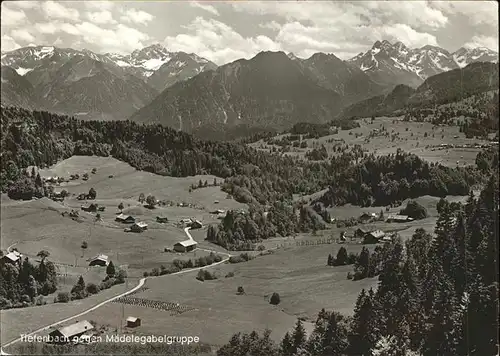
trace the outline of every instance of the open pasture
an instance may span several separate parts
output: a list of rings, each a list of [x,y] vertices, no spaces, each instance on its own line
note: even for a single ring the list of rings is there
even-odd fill
[[[169,312],[160,312],[153,308],[128,305],[109,304],[89,316],[98,322],[108,322],[112,325],[120,325],[122,309],[126,316],[131,315],[141,317],[143,322],[137,333],[162,333],[169,329],[178,334],[198,335],[203,342],[214,344],[224,343],[237,329],[246,332],[270,328],[274,331],[272,335],[277,341],[293,326],[297,317],[302,317],[313,323],[322,306],[329,310],[337,310],[344,313],[351,314],[356,299],[362,288],[368,288],[377,286],[377,278],[355,281],[347,280],[347,274],[354,266],[330,267],[326,265],[326,259],[330,250],[322,246],[281,249],[270,255],[262,256],[245,263],[220,265],[210,269],[218,276],[217,280],[201,282],[195,279],[196,273],[149,278],[146,283],[148,289],[134,296],[150,300],[171,302],[195,309],[172,317]],[[268,303],[272,292],[279,292],[282,302],[277,307]],[[245,295],[237,295],[237,286],[244,286]],[[224,277],[230,272],[234,272],[234,277]]]
[[[59,189],[65,189],[73,194],[86,193],[92,186],[97,192],[97,199],[107,200],[117,206],[122,201],[124,205],[136,203],[142,192],[145,196],[153,195],[160,200],[166,200],[178,203],[190,203],[209,211],[217,208],[224,209],[232,209],[245,208],[246,206],[231,199],[226,199],[226,193],[222,192],[219,186],[202,188],[188,192],[192,184],[197,185],[200,180],[211,185],[215,178],[220,185],[224,179],[210,175],[200,175],[188,177],[172,177],[156,175],[152,173],[137,170],[126,163],[117,160],[111,157],[81,156],[74,156],[61,162],[50,168],[39,171],[42,177],[57,176],[68,178],[72,174],[79,174],[81,178],[61,185]],[[90,178],[86,181],[82,180],[82,175],[86,172]],[[92,168],[96,168],[96,174],[91,173]],[[214,201],[219,201],[218,205]]]
[[[488,142],[480,139],[467,139],[464,134],[459,132],[459,126],[436,126],[428,122],[404,122],[401,117],[377,117],[373,122],[368,118],[358,120],[360,127],[349,130],[341,130],[337,133],[315,139],[303,139],[307,142],[308,148],[291,148],[291,152],[285,154],[305,158],[306,152],[324,145],[330,155],[335,155],[339,154],[334,150],[336,146],[348,144],[349,148],[359,143],[365,151],[379,155],[395,154],[398,149],[415,154],[427,161],[439,163],[448,166],[456,166],[458,160],[460,166],[474,164],[476,155],[481,149],[467,148],[449,148],[445,150],[435,150],[434,146],[438,146],[442,144],[452,144],[456,146],[468,144],[483,144]],[[259,149],[269,150],[272,146],[266,144],[262,139],[250,145]],[[389,133],[389,137],[377,134],[376,131],[384,128]],[[390,135],[397,135],[396,139],[392,141]],[[275,137],[278,139],[289,134]],[[372,132],[373,136],[369,137]]]

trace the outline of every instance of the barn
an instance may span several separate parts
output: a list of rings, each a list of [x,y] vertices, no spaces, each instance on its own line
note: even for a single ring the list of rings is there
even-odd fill
[[[372,244],[380,242],[383,237],[384,239],[385,234],[383,231],[379,230],[375,230],[366,234],[363,241],[363,244]]]
[[[108,256],[106,255],[101,254],[97,256],[96,256],[90,260],[89,265],[90,266],[107,266],[109,262],[108,261]]]
[[[148,227],[147,223],[143,222],[138,222],[136,223],[135,223],[130,227],[130,231],[135,232],[142,232],[146,230],[147,230]]]
[[[55,330],[49,333],[49,336],[52,343],[62,344],[71,342],[74,338],[78,338],[84,334],[94,329],[93,325],[88,321],[84,320],[68,326],[61,328]]]
[[[16,263],[20,263],[21,261],[22,255],[17,251],[13,251],[3,256],[2,260],[7,263],[15,264]]]
[[[192,228],[190,229],[199,229],[203,227],[202,223],[198,220],[196,219],[192,219],[190,224],[188,225]]]
[[[130,316],[128,318],[127,316],[126,322],[127,322],[126,326],[129,327],[134,328],[132,327],[137,327],[141,325],[141,319],[136,317]]]
[[[404,222],[408,222],[413,220],[414,219],[410,217],[405,215],[390,215],[386,220],[386,222],[395,222],[399,223]]]
[[[359,238],[364,238],[365,236],[368,232],[368,231],[362,228],[357,228],[359,229],[356,229],[354,233],[354,237]]]
[[[119,214],[120,215],[116,216],[115,221],[123,223],[135,223],[135,218],[129,215]]]
[[[372,215],[367,213],[364,213],[357,219],[362,222],[366,222],[370,221],[373,217]]]
[[[186,241],[179,242],[175,244],[174,245],[174,250],[178,252],[188,252],[194,250],[197,246],[197,242],[193,240],[184,240]]]

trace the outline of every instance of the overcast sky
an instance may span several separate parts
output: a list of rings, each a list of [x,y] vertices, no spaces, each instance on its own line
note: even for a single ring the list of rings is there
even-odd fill
[[[249,58],[263,50],[283,50],[304,58],[316,52],[333,53],[344,60],[370,48],[376,40],[400,41],[412,48],[430,44],[454,51],[462,46],[483,46],[498,51],[498,3],[494,1],[421,1],[352,1],[330,2],[324,1],[264,2],[239,0],[232,2],[186,1],[166,2],[38,1],[4,1],[1,5],[1,49],[6,51],[34,44],[81,49],[85,48],[100,53],[112,52],[127,53],[154,43],[160,43],[172,51],[183,51],[200,55],[220,65],[241,58]]]

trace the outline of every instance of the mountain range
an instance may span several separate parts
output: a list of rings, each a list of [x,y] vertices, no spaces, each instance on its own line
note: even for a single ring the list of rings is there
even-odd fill
[[[183,52],[170,52],[160,45],[152,45],[127,55],[109,54],[97,54],[88,50],[79,50],[49,46],[26,47],[2,54],[2,104],[22,103],[25,107],[63,113],[90,119],[125,119],[154,99],[157,94],[168,86],[196,75],[205,70],[216,69],[215,64],[194,54],[187,54]],[[13,88],[24,88],[16,92]],[[3,67],[12,69],[4,72]]]
[[[261,52],[251,59],[242,59],[220,66],[196,55],[182,52],[171,52],[157,43],[126,55],[109,53],[100,54],[87,50],[66,49],[49,46],[26,47],[2,54],[2,105],[13,105],[62,113],[90,119],[129,119],[140,122],[157,122],[179,129],[195,133],[222,131],[240,127],[280,130],[302,121],[319,123],[367,109],[373,105],[398,106],[401,102],[398,98],[409,98],[429,79],[438,74],[464,68],[475,62],[498,62],[498,54],[485,48],[466,49],[462,48],[453,53],[432,45],[411,50],[400,42],[377,41],[368,51],[348,60],[342,60],[332,54],[317,53],[306,59],[282,52]]]
[[[429,77],[444,72],[463,67],[476,62],[498,62],[498,53],[484,47],[469,49],[463,47],[452,53],[439,47],[427,45],[420,48],[410,49],[401,42],[397,42],[393,44],[386,40],[382,41],[376,41],[372,48],[365,52],[360,53],[348,61],[362,70],[373,80],[378,83],[392,86],[402,84],[416,87]]]

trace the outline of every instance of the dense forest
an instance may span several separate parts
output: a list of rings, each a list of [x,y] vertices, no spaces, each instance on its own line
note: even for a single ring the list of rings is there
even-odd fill
[[[498,244],[498,170],[490,178],[477,200],[471,195],[466,204],[451,204],[441,201],[439,208],[439,216],[434,233],[434,237],[421,228],[406,242],[396,239],[377,251],[376,256],[359,256],[355,269],[370,276],[378,275],[379,282],[376,290],[362,290],[357,299],[353,317],[345,316],[335,311],[320,310],[312,334],[307,338],[302,321],[298,321],[293,332],[286,334],[278,346],[271,340],[269,330],[260,336],[256,331],[249,334],[236,333],[218,352],[218,356],[246,355],[289,356],[354,356],[395,355],[400,356],[496,355],[498,351],[498,260],[496,248]]]
[[[376,158],[363,156],[362,152],[346,153],[327,162],[304,162],[295,158],[259,151],[242,144],[234,143],[197,140],[189,134],[158,125],[143,125],[127,121],[83,121],[46,112],[31,111],[10,107],[2,110],[1,126],[2,132],[0,186],[4,191],[24,178],[23,168],[32,165],[42,167],[54,164],[59,160],[76,155],[87,155],[112,156],[130,164],[135,168],[159,174],[179,177],[200,174],[213,174],[226,179],[222,189],[231,194],[240,202],[266,204],[275,201],[291,200],[293,194],[309,194],[325,188],[332,184],[342,192],[336,200],[328,202],[339,204],[349,202],[365,204],[386,204],[394,199],[412,196],[403,189],[397,194],[395,189],[376,189],[380,182],[388,182],[387,186],[392,187],[392,182],[399,178],[395,174],[404,174],[409,184],[416,182],[410,192],[417,195],[430,194],[442,195],[444,191],[466,194],[476,178],[473,168],[450,169],[439,166],[430,166],[422,161],[417,156],[400,153],[395,156]],[[355,176],[360,176],[365,185],[357,187],[359,181],[353,180]]]
[[[0,309],[5,309],[15,307],[21,307],[34,304],[39,304],[43,299],[38,300],[37,297],[41,295],[47,296],[49,294],[54,292],[57,288],[57,277],[56,268],[54,264],[46,259],[48,255],[47,251],[42,251],[38,254],[41,259],[38,264],[33,264],[27,257],[20,259],[15,263],[8,263],[4,258],[0,263]]]

